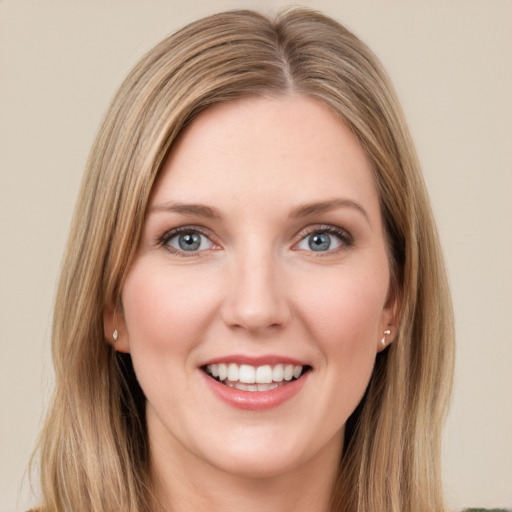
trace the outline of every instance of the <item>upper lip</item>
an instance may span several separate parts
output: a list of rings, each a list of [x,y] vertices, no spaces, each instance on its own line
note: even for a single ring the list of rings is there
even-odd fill
[[[222,356],[210,359],[202,363],[200,366],[203,366],[222,363],[234,363],[239,365],[244,364],[257,367],[259,366],[268,365],[273,366],[279,364],[299,366],[307,366],[308,362],[287,356],[273,355],[251,356],[245,355],[234,354],[230,355]]]

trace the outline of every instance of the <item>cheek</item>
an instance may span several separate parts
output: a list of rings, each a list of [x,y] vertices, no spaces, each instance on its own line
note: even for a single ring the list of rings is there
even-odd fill
[[[326,371],[328,385],[325,389],[326,407],[331,403],[339,404],[339,408],[333,408],[332,413],[346,420],[362,397],[372,373],[378,346],[378,335],[383,317],[389,282],[387,259],[381,257],[381,261],[369,263],[361,261],[361,268],[354,264],[336,268],[328,268],[321,272],[316,272],[315,278],[304,282],[303,289],[296,294],[303,298],[301,304],[302,314],[311,338],[315,340],[321,365]]]
[[[367,387],[373,371],[378,344],[378,335],[388,288],[386,266],[383,273],[377,274],[372,272],[362,273],[347,268],[319,280],[319,275],[309,294],[303,295],[310,298],[302,304],[308,311],[304,314],[310,334],[315,341],[319,352],[322,367],[325,371],[325,378],[321,395],[324,409],[328,411],[328,422],[334,431],[349,418],[361,400]],[[321,283],[323,290],[322,294],[318,293],[318,287]],[[313,293],[316,287],[317,293]]]
[[[165,265],[157,263],[153,265],[147,264],[135,264],[130,271],[123,290],[123,307],[125,315],[130,351],[135,359],[159,358],[164,352],[168,356],[181,356],[199,342],[200,326],[208,322],[215,308],[215,293],[206,276],[201,276],[200,272],[191,273],[178,269],[172,273]]]
[[[306,281],[297,296],[302,297],[300,305],[309,330],[321,349],[329,360],[341,358],[349,365],[350,360],[361,356],[374,358],[377,346],[377,340],[388,290],[387,266],[383,266],[383,271],[375,272],[359,272],[352,268],[330,269],[322,274],[316,274],[314,279]]]
[[[314,345],[316,350],[317,384],[314,403],[311,407],[311,429],[316,432],[324,431],[329,437],[340,431],[363,397],[373,371],[378,344],[377,338],[388,288],[387,267],[377,267],[378,272],[373,272],[371,266],[366,266],[364,272],[355,265],[347,265],[342,267],[319,269],[304,275],[294,292],[296,297],[297,317],[301,318],[302,326],[306,329],[309,340]],[[315,415],[313,411],[322,411]],[[315,416],[320,421],[314,422]]]
[[[200,344],[205,325],[210,321],[215,304],[214,287],[209,285],[207,276],[197,270],[193,273],[180,268],[172,270],[163,261],[152,262],[148,259],[137,261],[132,267],[123,288],[122,300],[130,353],[137,378],[151,407],[158,415],[170,410],[175,411],[182,410],[184,403],[182,398],[187,391],[188,378],[197,370],[193,358],[194,348]],[[187,407],[194,408],[189,400]]]

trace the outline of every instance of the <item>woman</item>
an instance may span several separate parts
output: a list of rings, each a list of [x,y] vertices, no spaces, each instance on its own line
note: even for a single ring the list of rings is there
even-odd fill
[[[283,13],[274,21],[249,11],[227,12],[192,23],[151,50],[128,76],[113,102],[91,152],[65,256],[55,311],[53,334],[56,392],[41,441],[43,510],[135,511],[228,510],[444,511],[439,466],[440,430],[450,392],[453,364],[452,312],[437,235],[416,156],[394,93],[377,60],[363,43],[336,22],[319,14],[301,9]]]

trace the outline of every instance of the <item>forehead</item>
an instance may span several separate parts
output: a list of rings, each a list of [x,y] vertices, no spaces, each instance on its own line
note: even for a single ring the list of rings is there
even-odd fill
[[[152,203],[171,200],[210,203],[245,201],[258,199],[262,202],[274,201],[278,204],[293,201],[298,203],[324,199],[329,196],[345,196],[358,201],[378,203],[370,162],[356,138],[336,114],[318,100],[300,95],[290,95],[272,98],[246,98],[216,105],[203,112],[187,127],[173,147],[164,165],[154,193]]]

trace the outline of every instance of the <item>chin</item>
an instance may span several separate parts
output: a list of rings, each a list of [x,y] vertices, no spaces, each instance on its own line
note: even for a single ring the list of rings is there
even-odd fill
[[[300,467],[304,462],[291,454],[278,453],[274,450],[268,450],[268,452],[257,451],[251,451],[251,453],[236,453],[226,454],[221,464],[216,466],[225,472],[235,476],[250,479],[263,479],[274,478],[292,473]]]
[[[225,442],[219,453],[214,454],[210,452],[209,463],[225,472],[240,477],[258,479],[274,478],[292,474],[314,464],[315,460],[325,459],[326,453],[328,458],[332,458],[334,465],[339,458],[342,444],[342,432],[338,432],[323,446],[318,446],[314,443],[308,442],[299,436],[295,437],[289,431],[270,432],[263,430],[250,439],[237,440],[230,437],[228,447]]]

